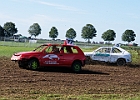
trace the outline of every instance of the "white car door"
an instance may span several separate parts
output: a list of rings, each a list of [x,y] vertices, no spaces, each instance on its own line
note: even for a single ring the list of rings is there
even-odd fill
[[[111,48],[105,47],[103,48],[101,48],[94,52],[94,54],[92,58],[94,59],[92,60],[103,61],[108,62],[110,60],[110,56]]]
[[[117,48],[113,47],[111,52],[110,55],[111,53],[110,61],[108,62],[115,63],[118,59],[118,58],[122,57],[122,51]]]

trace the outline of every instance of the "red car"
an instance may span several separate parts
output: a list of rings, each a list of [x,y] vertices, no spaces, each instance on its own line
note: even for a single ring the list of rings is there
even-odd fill
[[[23,68],[27,68],[35,70],[41,67],[53,66],[69,67],[73,69],[73,71],[78,72],[82,69],[80,68],[85,65],[85,59],[86,59],[84,54],[82,50],[77,46],[73,45],[59,44],[44,44],[38,47],[34,50],[29,52],[23,52],[15,53],[11,58],[12,61],[14,61],[18,62],[19,67]]]

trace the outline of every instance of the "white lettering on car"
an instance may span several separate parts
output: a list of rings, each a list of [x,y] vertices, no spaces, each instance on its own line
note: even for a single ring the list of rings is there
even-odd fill
[[[45,61],[45,64],[60,64],[56,62],[58,61],[54,61],[48,60],[50,61]]]

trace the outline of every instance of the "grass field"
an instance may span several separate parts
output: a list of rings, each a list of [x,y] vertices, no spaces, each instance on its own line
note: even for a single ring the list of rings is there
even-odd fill
[[[34,47],[18,47],[4,46],[0,46],[0,56],[2,56],[11,57],[14,53],[19,52],[26,51],[30,51],[34,49]]]

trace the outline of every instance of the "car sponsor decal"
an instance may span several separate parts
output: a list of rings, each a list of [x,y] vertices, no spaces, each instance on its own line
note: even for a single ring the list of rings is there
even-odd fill
[[[44,62],[46,64],[59,64],[57,61],[60,59],[57,55],[53,54],[48,54],[46,55],[42,58],[46,58],[50,59]]]
[[[106,54],[103,53],[96,53],[95,56],[100,56],[107,57],[111,55],[109,54],[104,53]]]
[[[60,59],[57,55],[53,54],[48,54],[43,57],[44,58],[49,58],[51,60],[55,59],[59,60]]]

